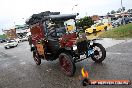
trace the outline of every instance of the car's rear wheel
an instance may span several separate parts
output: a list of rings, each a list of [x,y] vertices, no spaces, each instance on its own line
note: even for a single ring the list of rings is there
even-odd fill
[[[33,57],[36,64],[39,65],[41,64],[41,59],[39,58],[39,54],[35,51],[33,51]]]
[[[107,26],[105,26],[104,29],[107,30]]]
[[[66,53],[61,53],[59,56],[59,61],[61,68],[64,73],[65,74],[70,77],[73,76],[76,70],[76,67],[73,59],[71,55]]]
[[[8,49],[6,46],[5,49]]]

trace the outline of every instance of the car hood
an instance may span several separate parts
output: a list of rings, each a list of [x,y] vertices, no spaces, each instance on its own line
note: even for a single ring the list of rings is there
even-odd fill
[[[5,46],[7,45],[11,45],[15,43],[6,43]]]
[[[96,27],[90,27],[92,28],[87,28],[90,29],[96,29]]]

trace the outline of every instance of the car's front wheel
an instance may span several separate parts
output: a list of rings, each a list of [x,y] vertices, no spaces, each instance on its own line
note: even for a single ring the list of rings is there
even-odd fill
[[[94,54],[92,55],[91,56],[92,60],[98,63],[100,63],[105,59],[106,55],[106,51],[104,47],[100,44],[98,43],[94,43],[92,47],[93,47]]]
[[[96,33],[96,29],[93,29],[93,33]]]

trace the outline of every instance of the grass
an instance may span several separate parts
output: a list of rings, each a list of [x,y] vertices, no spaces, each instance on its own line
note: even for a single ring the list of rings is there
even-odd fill
[[[4,35],[0,35],[0,38],[6,38],[6,36]]]
[[[132,38],[132,23],[129,24],[120,26],[117,28],[111,29],[105,32],[98,37],[105,38],[112,38],[119,39],[128,38]]]

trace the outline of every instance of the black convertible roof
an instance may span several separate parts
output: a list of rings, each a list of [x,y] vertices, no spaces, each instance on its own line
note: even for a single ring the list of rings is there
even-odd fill
[[[33,14],[26,22],[26,24],[30,25],[34,24],[38,22],[41,22],[47,20],[54,20],[52,21],[62,20],[75,19],[76,17],[76,15],[74,14],[60,14],[60,12],[55,12],[45,11],[47,12],[42,12],[38,14]]]
[[[53,15],[47,16],[46,21],[47,19],[54,20],[62,20],[75,19],[76,17],[76,15],[74,14],[60,14],[58,15]]]

